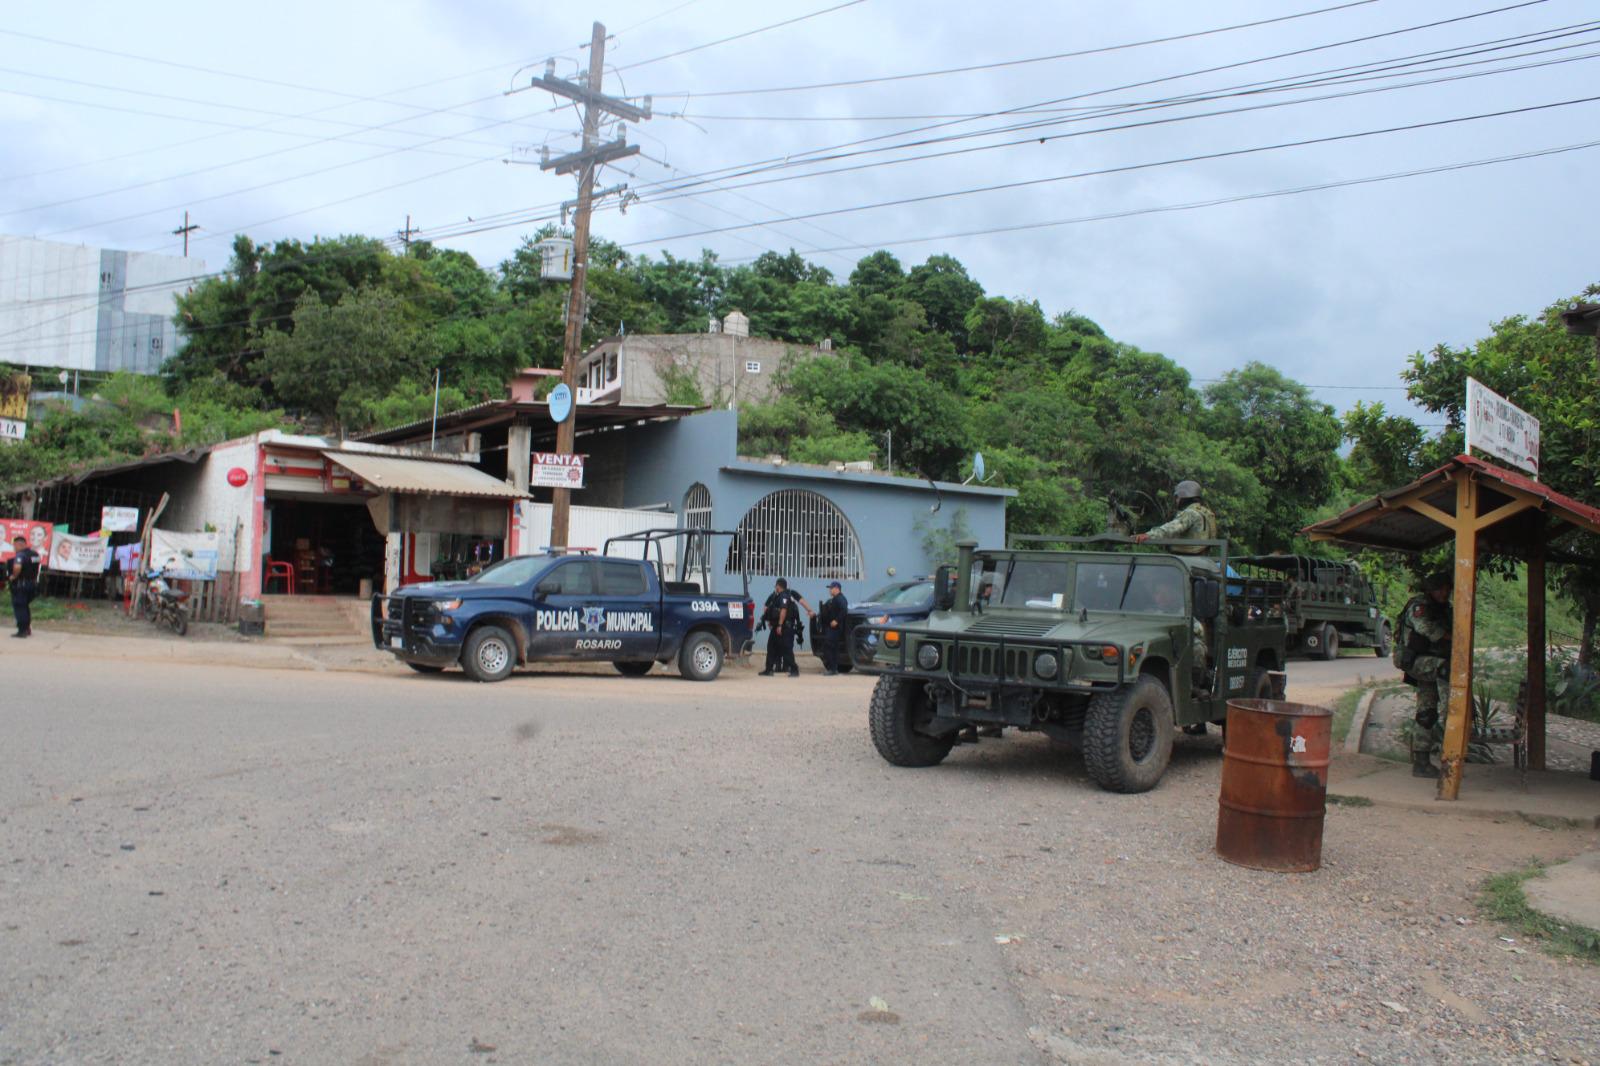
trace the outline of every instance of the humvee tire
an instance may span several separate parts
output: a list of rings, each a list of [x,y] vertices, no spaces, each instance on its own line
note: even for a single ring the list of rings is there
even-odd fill
[[[1331,624],[1325,624],[1323,628],[1320,656],[1323,660],[1333,660],[1338,658],[1340,646],[1340,632]]]
[[[1095,781],[1108,790],[1125,793],[1149,791],[1161,778],[1170,760],[1174,739],[1174,715],[1170,695],[1155,677],[1145,674],[1132,683],[1092,696],[1087,709],[1083,737],[1085,764]]]
[[[933,718],[934,708],[922,681],[886,675],[879,677],[874,687],[869,710],[869,725],[873,743],[882,757],[892,765],[904,767],[929,767],[942,762],[954,745],[954,734],[943,738],[931,737],[917,731],[917,726]]]
[[[1387,658],[1391,655],[1393,638],[1391,625],[1386,619],[1382,624],[1380,630],[1380,638],[1378,644],[1374,646],[1374,654],[1381,658]]]

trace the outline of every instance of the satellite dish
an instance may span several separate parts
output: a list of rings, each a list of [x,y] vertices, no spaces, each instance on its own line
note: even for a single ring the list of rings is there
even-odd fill
[[[547,398],[548,411],[552,420],[558,424],[565,421],[572,412],[573,400],[571,389],[564,383],[560,383],[550,393]]]
[[[986,467],[984,458],[981,452],[976,452],[974,456],[973,465],[973,475],[980,482],[984,480]]]

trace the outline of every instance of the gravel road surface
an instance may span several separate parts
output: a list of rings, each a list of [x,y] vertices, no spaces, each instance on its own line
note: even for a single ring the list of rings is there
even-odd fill
[[[1065,749],[1029,735],[960,748],[939,769],[894,770],[875,755],[864,724],[869,678],[762,678],[736,667],[714,684],[545,671],[482,687],[454,675],[401,677],[54,659],[6,649],[0,732],[0,1063],[1043,1063],[1585,1061],[1600,1060],[1600,976],[1593,967],[1550,958],[1478,920],[1469,896],[1488,873],[1597,846],[1596,834],[1374,809],[1330,809],[1321,872],[1278,876],[1228,866],[1212,854],[1219,762],[1217,737],[1180,738],[1172,770],[1156,792],[1133,797],[1101,793]],[[1291,699],[1374,670],[1365,658],[1291,670]]]

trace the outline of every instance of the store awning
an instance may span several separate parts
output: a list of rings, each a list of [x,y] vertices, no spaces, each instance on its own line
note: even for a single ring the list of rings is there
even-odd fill
[[[511,499],[528,499],[528,494],[465,463],[406,458],[340,451],[323,451],[323,455],[335,464],[347,470],[372,488],[392,493]]]

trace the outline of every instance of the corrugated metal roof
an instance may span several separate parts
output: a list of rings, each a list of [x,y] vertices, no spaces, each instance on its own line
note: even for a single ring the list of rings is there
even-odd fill
[[[517,490],[510,484],[463,463],[384,456],[329,450],[322,455],[358,477],[369,486],[388,492],[513,499],[527,498],[528,494]]]
[[[1591,531],[1600,531],[1600,510],[1566,496],[1529,477],[1463,454],[1407,485],[1372,496],[1332,518],[1310,525],[1302,531],[1316,539],[1332,539],[1363,546],[1414,552],[1424,550],[1453,539],[1453,531],[1424,515],[1394,503],[1423,489],[1431,489],[1417,498],[1449,516],[1455,513],[1455,489],[1452,476],[1467,469],[1486,492],[1481,513],[1486,513],[1514,497],[1495,491],[1498,486],[1540,501],[1537,509],[1515,514],[1480,531],[1487,549],[1516,556],[1539,536],[1546,535],[1543,524],[1549,519]]]

